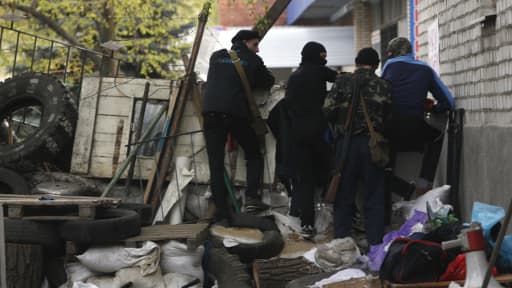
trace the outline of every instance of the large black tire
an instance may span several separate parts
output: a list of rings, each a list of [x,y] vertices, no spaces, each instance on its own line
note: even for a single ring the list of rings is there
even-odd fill
[[[247,271],[246,265],[240,262],[240,260],[234,255],[228,254],[224,248],[214,248],[209,250],[209,254],[204,257],[208,257],[207,268],[208,273],[213,276],[218,283],[218,287],[227,288],[252,288],[252,283],[251,278]]]
[[[5,168],[0,168],[0,194],[18,194],[23,195],[31,193],[29,187],[24,177],[12,170]]]
[[[26,73],[7,80],[0,87],[0,117],[7,115],[11,112],[24,106],[41,105],[43,109],[39,129],[29,138],[21,142],[10,145],[4,144],[0,145],[0,166],[27,160],[34,162],[44,161],[54,164],[64,170],[69,170],[75,128],[78,114],[76,104],[69,91],[60,80],[50,75],[38,73]]]
[[[6,242],[28,244],[39,244],[51,249],[62,248],[63,242],[59,237],[58,229],[56,224],[51,222],[38,222],[34,221],[4,218],[5,230],[5,238]]]
[[[122,202],[123,203],[119,204],[118,208],[135,211],[138,215],[139,215],[140,219],[141,226],[147,226],[152,225],[153,214],[153,210],[151,205],[147,204]]]
[[[97,211],[95,220],[74,221],[70,221],[62,223],[59,228],[59,233],[62,239],[84,244],[99,244],[116,242],[127,238],[133,236],[140,234],[140,219],[138,214],[134,211],[114,208],[108,209],[101,209]]]
[[[249,263],[257,259],[268,259],[280,254],[284,246],[284,241],[277,226],[271,217],[262,217],[246,214],[233,215],[231,222],[231,226],[236,227],[241,227],[258,229],[263,232],[264,237],[262,241],[257,243],[249,244],[242,243],[235,246],[227,248],[229,253],[238,255],[243,263]]]

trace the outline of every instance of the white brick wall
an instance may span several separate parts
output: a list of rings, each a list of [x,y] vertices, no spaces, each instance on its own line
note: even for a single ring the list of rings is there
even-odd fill
[[[497,0],[497,16],[495,25],[484,25],[476,20],[482,16],[481,4],[486,1],[478,0],[423,0],[418,3],[419,18],[418,25],[420,50],[418,55],[421,60],[428,61],[428,27],[436,17],[439,22],[440,46],[440,66],[441,76],[443,80],[454,94],[458,106],[467,110],[466,125],[471,126],[481,126],[489,123],[485,122],[486,117],[482,117],[482,113],[492,113],[492,125],[505,126],[511,126],[510,117],[496,117],[500,113],[510,113],[512,109],[512,49],[512,0]]]

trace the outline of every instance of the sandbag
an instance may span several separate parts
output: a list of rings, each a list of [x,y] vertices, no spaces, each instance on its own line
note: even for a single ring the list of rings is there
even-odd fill
[[[83,282],[90,278],[98,275],[82,264],[78,262],[73,262],[75,263],[69,263],[65,265],[65,269],[67,276],[68,281],[72,283],[79,282]]]
[[[94,247],[89,249],[81,255],[76,256],[82,264],[92,271],[106,273],[113,273],[123,268],[138,266],[142,275],[148,275],[153,273],[157,270],[160,257],[160,247],[155,243],[150,241],[146,241],[141,248],[126,248],[122,246]]]
[[[204,246],[199,246],[196,250],[192,251],[188,250],[186,245],[177,241],[170,241],[160,246],[162,251],[160,262],[160,266],[164,274],[171,273],[179,273],[192,276],[201,280],[203,284],[204,273],[202,267],[202,260],[204,252]]]
[[[168,273],[163,276],[163,279],[165,284],[165,288],[181,288],[195,280],[196,278],[192,276],[180,273]],[[198,283],[198,284],[187,287],[194,288],[198,288],[202,287],[200,283]]]

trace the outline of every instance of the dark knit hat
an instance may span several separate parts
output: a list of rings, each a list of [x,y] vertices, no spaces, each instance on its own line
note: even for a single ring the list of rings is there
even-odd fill
[[[311,41],[311,42],[306,43],[301,52],[302,58],[302,63],[321,64],[325,64],[326,62],[320,55],[321,53],[325,53],[327,52],[324,46],[320,43]]]
[[[407,38],[401,37],[397,37],[393,39],[388,43],[387,52],[389,57],[391,58],[401,56],[407,54],[412,53],[412,47],[410,42]]]
[[[231,41],[232,43],[233,44],[240,41],[244,41],[254,39],[261,39],[261,38],[258,31],[252,30],[240,30],[232,39]]]
[[[378,54],[376,50],[370,47],[366,47],[368,48],[362,48],[358,53],[356,59],[355,57],[355,62],[356,64],[365,65],[375,65],[375,66],[379,65],[380,60]]]

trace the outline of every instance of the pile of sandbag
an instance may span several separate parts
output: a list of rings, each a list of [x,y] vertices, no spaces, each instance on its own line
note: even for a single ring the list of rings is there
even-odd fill
[[[188,250],[185,244],[175,241],[170,241],[160,246],[153,242],[147,241],[139,248],[129,248],[121,246],[92,247],[80,255],[75,256],[80,261],[66,264],[66,269],[68,281],[59,288],[112,288],[125,287],[150,288],[178,288],[194,282],[197,284],[187,287],[201,287],[204,273],[201,264],[204,251],[202,245],[193,251]]]

